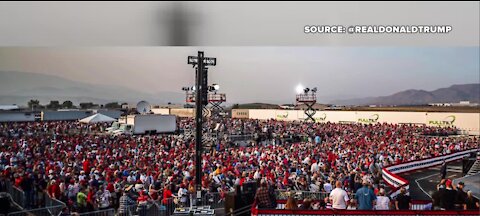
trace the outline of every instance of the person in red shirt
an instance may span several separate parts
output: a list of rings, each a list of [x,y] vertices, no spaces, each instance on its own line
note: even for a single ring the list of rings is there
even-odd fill
[[[137,209],[139,216],[143,216],[147,215],[147,203],[151,200],[145,191],[140,191],[139,194],[139,196],[137,200],[138,205],[138,209]]]
[[[88,176],[90,172],[90,163],[89,159],[85,159],[83,163],[83,169],[86,175]]]
[[[58,199],[60,198],[61,194],[59,185],[56,180],[52,180],[50,185],[48,187],[48,192],[50,196],[55,198]]]
[[[21,184],[23,179],[20,175],[19,175],[15,177],[15,185],[16,187],[20,187]]]
[[[110,193],[114,193],[115,191],[114,185],[112,181],[109,181],[106,188]]]
[[[170,203],[170,202],[174,200],[170,199],[174,196],[173,195],[172,191],[173,185],[170,184],[166,186],[163,191],[163,201],[162,201],[164,205],[166,205]]]
[[[88,211],[94,211],[96,206],[96,193],[94,187],[90,186],[88,191],[87,198],[87,207]]]
[[[166,207],[167,214],[170,215],[173,213],[174,209],[173,200],[174,196],[172,192],[173,189],[173,185],[169,184],[167,185],[166,185],[163,191],[163,198],[162,202]]]
[[[145,191],[140,191],[139,194],[139,198],[138,196],[137,201],[138,205],[142,205],[146,203],[150,200],[149,196],[147,195]]]

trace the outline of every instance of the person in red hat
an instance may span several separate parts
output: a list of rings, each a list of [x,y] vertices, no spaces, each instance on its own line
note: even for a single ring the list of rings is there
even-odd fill
[[[454,187],[451,179],[447,179],[445,182],[445,190],[444,190],[441,198],[440,198],[442,206],[441,207],[442,209],[447,210],[454,210],[455,208],[455,199],[457,196],[457,192]]]

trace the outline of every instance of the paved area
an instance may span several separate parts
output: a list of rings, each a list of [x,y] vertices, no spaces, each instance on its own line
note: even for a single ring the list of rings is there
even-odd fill
[[[473,175],[464,177],[457,179],[453,180],[455,184],[461,181],[465,183],[465,191],[471,190],[472,191],[472,195],[478,198],[480,198],[480,173]]]
[[[440,172],[440,166],[436,166],[427,169],[416,171],[409,173],[404,174],[400,174],[400,176],[406,179],[410,182],[410,194],[413,199],[420,200],[431,200],[431,195],[436,189],[436,185],[441,181]],[[460,161],[452,162],[447,164],[447,178],[454,179],[462,177],[462,162]]]

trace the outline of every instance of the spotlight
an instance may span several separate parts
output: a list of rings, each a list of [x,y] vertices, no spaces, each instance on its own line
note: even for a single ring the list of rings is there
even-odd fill
[[[297,84],[297,87],[295,89],[297,93],[297,94],[301,94],[303,92],[304,88],[300,83],[298,86]]]
[[[306,94],[311,90],[309,88],[305,88],[304,91],[305,95]]]
[[[182,91],[190,91],[190,87],[182,87]]]
[[[313,88],[311,91],[314,93],[318,92],[317,91],[317,87]]]
[[[194,93],[196,90],[196,86],[192,86],[191,89]]]
[[[215,91],[218,91],[220,87],[218,84],[214,84],[211,86],[213,86]]]

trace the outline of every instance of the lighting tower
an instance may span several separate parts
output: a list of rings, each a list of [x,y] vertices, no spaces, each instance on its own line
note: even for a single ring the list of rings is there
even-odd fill
[[[202,147],[202,134],[204,118],[203,111],[204,107],[208,104],[208,100],[207,96],[208,90],[208,69],[206,66],[216,66],[216,58],[208,57],[204,57],[204,52],[199,50],[197,56],[188,56],[187,60],[187,64],[191,64],[195,69],[196,72],[195,95],[196,112],[195,117],[196,127],[195,144],[195,158],[196,162],[195,167],[195,174],[196,195],[197,201],[195,204],[201,203],[201,198],[202,196],[201,191],[202,187],[201,185],[202,177],[201,160],[203,148]]]
[[[207,87],[209,92],[208,95],[208,101],[211,106],[211,117],[218,118],[222,116],[220,114],[225,110],[221,106],[222,103],[226,102],[226,94],[224,93],[218,93],[220,86],[217,84],[213,84]]]
[[[308,107],[304,110],[304,112],[307,117],[305,120],[315,122],[315,119],[312,117],[315,115],[316,111],[313,107],[316,103],[317,99],[316,95],[317,89],[316,87],[312,89],[308,88],[303,88],[300,84],[297,88],[297,92],[296,99],[297,105],[304,104]]]

